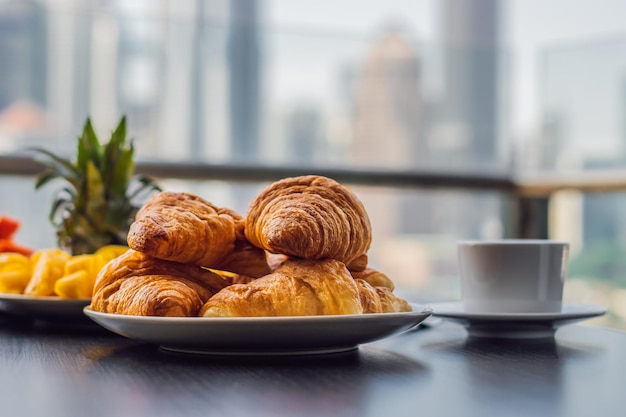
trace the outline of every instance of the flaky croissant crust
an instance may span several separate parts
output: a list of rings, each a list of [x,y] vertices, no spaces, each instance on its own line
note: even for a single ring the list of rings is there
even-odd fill
[[[270,275],[242,284],[234,284],[222,290],[208,300],[200,310],[200,316],[211,317],[290,316],[406,312],[412,311],[411,306],[404,300],[394,295],[389,288],[375,286],[362,279],[353,279],[345,265],[336,260],[288,260],[283,263]]]
[[[182,264],[155,258],[140,252],[130,250],[106,264],[98,275],[91,304],[92,310],[110,313],[135,315],[184,316],[195,316],[204,302],[217,292],[229,285],[228,281],[215,273],[194,265]]]
[[[234,284],[222,290],[208,300],[201,310],[199,315],[207,317],[291,316],[342,314],[359,314],[363,312],[356,283],[343,263],[333,260],[312,261],[308,260],[288,260],[277,268],[273,273],[255,280],[247,284]]]
[[[151,197],[148,201],[138,212],[128,234],[128,244],[134,250],[148,254],[156,258],[234,272],[256,277],[261,276],[270,272],[263,250],[252,246],[247,240],[243,231],[244,225],[244,218],[232,210],[217,207],[198,196],[188,193],[162,192]]]
[[[393,291],[395,286],[392,280],[385,274],[375,269],[371,268],[367,268],[362,271],[350,271],[351,275],[356,279],[361,279],[367,282],[371,285],[375,287],[385,287],[392,291]]]
[[[285,178],[267,187],[252,202],[245,219],[234,211],[217,207],[193,194],[163,192],[152,197],[138,213],[128,237],[131,250],[107,264],[98,277],[91,306],[94,310],[111,313],[139,315],[227,317],[266,316],[294,316],[336,314],[352,314],[411,311],[410,305],[393,294],[393,282],[385,275],[368,267],[367,251],[371,243],[371,226],[363,205],[349,189],[328,178],[316,176]]]
[[[358,288],[360,300],[363,309],[363,313],[380,313],[403,312],[409,312],[413,310],[409,303],[393,294],[392,290],[386,287],[381,287],[372,285],[368,282],[362,279],[355,279]]]
[[[266,187],[251,203],[246,217],[245,228],[245,235],[252,244],[273,253],[284,254],[305,259],[335,259],[347,264],[366,253],[371,243],[371,227],[369,218],[362,203],[348,188],[329,178],[312,175],[280,180]]]

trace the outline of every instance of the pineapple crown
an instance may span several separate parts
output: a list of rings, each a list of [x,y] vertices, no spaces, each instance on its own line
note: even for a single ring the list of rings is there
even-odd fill
[[[129,228],[137,211],[150,195],[161,190],[153,179],[143,176],[134,174],[134,149],[132,140],[127,140],[126,119],[124,115],[106,144],[101,144],[88,117],[77,143],[77,152],[75,162],[65,159],[45,149],[35,147],[34,151],[44,157],[40,161],[48,168],[37,177],[35,186],[36,190],[53,180],[62,179],[67,184],[58,190],[54,198],[49,217],[52,224],[56,227],[59,246],[73,254],[90,253],[107,244],[125,244]]]

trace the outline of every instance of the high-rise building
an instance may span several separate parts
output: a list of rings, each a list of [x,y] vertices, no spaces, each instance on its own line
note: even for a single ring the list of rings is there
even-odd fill
[[[499,38],[500,4],[497,0],[445,0],[440,3],[441,19],[440,27],[443,49],[443,91],[436,104],[436,120],[428,134],[431,151],[429,165],[441,169],[462,168],[478,171],[504,167],[499,140],[499,128],[500,64]],[[506,227],[493,213],[500,213],[498,196],[449,194],[431,201],[430,217],[415,226],[445,233],[451,231],[462,236],[490,238],[498,237]]]
[[[228,38],[229,97],[230,103],[230,130],[231,160],[247,162],[257,159],[259,152],[260,82],[261,64],[259,38],[259,4],[257,0],[233,0],[229,2],[230,20]]]
[[[371,167],[385,167],[394,166],[407,168],[415,166],[416,160],[424,157],[426,152],[422,135],[422,99],[419,84],[419,65],[416,46],[402,33],[392,30],[385,34],[372,47],[358,76],[354,108],[354,144],[352,156],[356,165]]]
[[[626,162],[626,130],[623,116],[626,112],[626,97],[624,83],[626,76],[626,38],[612,36],[579,43],[567,42],[544,48],[538,56],[538,70],[537,79],[542,88],[538,106],[540,113],[542,128],[534,142],[529,144],[534,156],[527,168],[548,172],[570,172],[603,171],[622,168]],[[601,244],[608,253],[610,244],[621,251],[626,244],[626,200],[621,193],[578,193],[575,198],[563,198],[559,193],[550,201],[553,218],[566,218],[570,223],[560,222],[560,228],[554,231],[562,238],[566,237],[574,247],[591,247]],[[579,231],[575,235],[570,230]],[[555,200],[563,202],[554,204]]]
[[[0,150],[14,151],[34,144],[45,139],[45,108],[47,97],[47,89],[46,77],[47,65],[46,24],[44,8],[38,1],[25,1],[21,2],[8,2],[7,7],[0,10],[0,80],[0,142]]]
[[[287,153],[289,163],[301,163],[310,164],[318,161],[319,158],[325,155],[325,147],[322,138],[322,117],[318,108],[314,104],[302,103],[294,106],[289,112],[285,119],[285,130]]]
[[[354,136],[351,154],[354,165],[371,168],[387,168],[391,167],[411,169],[419,165],[419,161],[427,155],[422,133],[422,99],[419,83],[420,71],[416,45],[402,33],[391,29],[381,37],[371,48],[362,67],[357,75],[354,109]],[[376,230],[379,236],[393,236],[398,232],[397,228],[404,223],[404,219],[399,218],[399,211],[404,199],[401,195],[384,199],[364,199],[364,203],[372,217],[378,219]]]
[[[498,141],[499,49],[498,17],[499,8],[496,0],[446,0],[440,4],[443,51],[440,57],[443,70],[443,86],[441,96],[425,100],[420,89],[420,61],[419,50],[399,33],[391,32],[374,46],[364,65],[355,100],[355,134],[353,152],[357,165],[405,168],[410,169],[436,169],[447,170],[463,166],[471,169],[494,168],[500,164]],[[383,227],[384,233],[433,234],[450,232],[471,236],[483,236],[495,219],[486,218],[486,213],[498,213],[497,200],[478,196],[448,194],[444,196],[427,193],[410,193],[383,207],[376,200],[367,204],[377,218],[388,219]]]
[[[441,156],[447,163],[454,162],[476,167],[494,167],[498,162],[498,137],[499,53],[499,0],[445,0],[441,2],[442,12],[442,39],[444,47],[444,82],[445,90],[440,107],[440,123],[448,134],[456,137],[445,139],[457,146],[449,146]]]
[[[17,100],[26,98],[40,105],[45,104],[46,96],[45,74],[46,70],[46,26],[44,8],[39,2],[28,0],[21,2],[13,2],[14,4],[2,10],[0,14],[0,64],[0,111]]]

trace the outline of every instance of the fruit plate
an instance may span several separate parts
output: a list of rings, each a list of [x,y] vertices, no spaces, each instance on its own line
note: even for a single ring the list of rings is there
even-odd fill
[[[83,309],[90,304],[91,299],[64,299],[54,296],[31,296],[19,294],[8,294],[0,293],[0,311],[13,315],[46,321],[63,322],[86,322]]]
[[[413,312],[348,315],[295,316],[283,317],[234,317],[230,318],[200,317],[166,317],[134,316],[96,312],[87,307],[83,310],[87,316],[108,330],[131,339],[160,346],[164,350],[187,353],[223,355],[291,355],[318,354],[342,352],[356,349],[359,345],[392,336],[409,330],[417,326],[432,314],[430,308],[412,304]]]

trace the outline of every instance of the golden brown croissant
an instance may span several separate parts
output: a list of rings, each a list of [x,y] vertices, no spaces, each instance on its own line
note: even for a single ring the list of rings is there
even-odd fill
[[[403,312],[408,312],[412,311],[412,308],[408,302],[394,295],[390,289],[385,287],[378,287],[370,285],[367,281],[360,279],[355,279],[359,292],[360,300],[364,313],[380,313]]]
[[[162,192],[151,197],[139,211],[134,222],[129,229],[128,244],[133,249],[150,255],[156,258],[234,272],[254,277],[262,276],[270,272],[263,250],[252,246],[244,236],[244,218],[232,210],[217,207],[197,196],[187,193]]]
[[[303,176],[280,180],[266,187],[251,203],[246,217],[245,230],[246,237],[254,245],[273,253],[283,254],[306,259],[335,259],[347,264],[366,253],[371,243],[371,227],[369,218],[362,204],[354,194],[346,187],[329,178],[318,176]]]
[[[99,274],[95,286],[91,304],[93,310],[102,312],[132,315],[167,316],[196,316],[201,307],[211,296],[227,286],[228,282],[215,273],[197,266],[177,263],[155,258],[137,251],[130,250],[106,264]]]
[[[210,270],[217,274],[226,281],[228,285],[237,284],[246,284],[258,279],[251,277],[226,271],[214,270]]]
[[[351,275],[356,279],[361,279],[368,282],[371,285],[375,287],[385,287],[393,291],[395,286],[392,280],[385,274],[372,268],[368,268],[364,270],[359,272],[354,271],[350,271]]]
[[[368,263],[368,255],[366,254],[362,254],[353,260],[348,264],[347,265],[348,270],[352,272],[359,272],[363,271],[367,269]]]
[[[271,270],[273,272],[285,262],[291,259],[289,256],[282,254],[275,254],[267,252],[267,260]]]
[[[244,229],[245,220],[235,212],[233,215],[239,218],[235,225],[235,249],[227,255],[218,266],[219,270],[230,271],[253,278],[257,278],[269,274],[272,270],[269,264],[269,260],[265,251],[252,245],[245,236]]]
[[[362,314],[362,309],[356,284],[343,263],[333,260],[314,261],[306,260],[289,260],[283,264],[273,273],[257,279],[248,284],[236,284],[225,288],[209,299],[200,312],[200,316],[211,317],[290,316],[322,315],[337,314]]]

